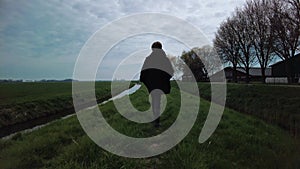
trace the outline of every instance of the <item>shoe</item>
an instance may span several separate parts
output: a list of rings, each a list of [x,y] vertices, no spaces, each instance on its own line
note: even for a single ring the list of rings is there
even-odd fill
[[[158,117],[154,122],[154,126],[155,128],[159,128],[160,126],[160,118]]]
[[[159,128],[160,126],[160,124],[159,123],[155,123],[154,126],[155,128]]]

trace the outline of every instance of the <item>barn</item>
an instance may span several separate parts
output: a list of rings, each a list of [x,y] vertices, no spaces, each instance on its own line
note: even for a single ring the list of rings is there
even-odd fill
[[[288,73],[289,71],[290,77],[291,77],[293,82],[297,82],[300,76],[300,53],[295,56],[291,58],[277,63],[271,66],[272,70],[272,76],[275,77],[287,77],[288,75],[287,71]]]
[[[252,81],[262,81],[262,75],[261,70],[260,68],[252,67],[249,70],[249,80]],[[237,81],[246,81],[246,72],[244,68],[240,67],[238,67],[236,71],[237,79]],[[224,71],[226,79],[228,82],[232,82],[233,81],[233,77],[234,71],[232,67],[227,67],[222,71]],[[210,79],[216,79],[217,82],[219,78],[217,77],[221,77],[221,72],[217,72],[217,73],[211,76]],[[271,77],[272,76],[271,72],[271,68],[266,68],[265,72],[265,76],[267,77]]]

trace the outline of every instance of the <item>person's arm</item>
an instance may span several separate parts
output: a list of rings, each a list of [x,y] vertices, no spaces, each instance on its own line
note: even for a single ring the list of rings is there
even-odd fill
[[[140,75],[139,81],[144,83],[146,75],[146,71],[145,68],[146,70],[147,57],[143,65],[141,70]]]
[[[145,74],[142,68],[142,72],[141,70],[139,81],[142,82],[144,82],[144,74]]]
[[[172,65],[169,59],[167,57],[167,68],[168,72],[167,72],[169,76],[169,80],[170,79],[172,78],[174,74],[174,70]]]

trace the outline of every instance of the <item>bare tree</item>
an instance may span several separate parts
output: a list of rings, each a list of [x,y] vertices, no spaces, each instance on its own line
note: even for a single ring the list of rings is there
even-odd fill
[[[253,43],[253,31],[251,30],[248,14],[247,16],[246,12],[240,9],[236,9],[236,13],[232,18],[229,23],[233,32],[233,36],[235,36],[241,53],[239,57],[239,61],[238,64],[242,66],[246,72],[246,83],[249,83],[250,80],[249,75],[250,68],[255,62],[255,57],[251,51],[252,51]]]
[[[299,26],[300,22],[300,0],[281,0],[282,1],[283,1],[289,4],[291,11],[290,11],[292,15],[290,17],[288,16],[289,19],[295,24]],[[281,1],[279,0],[277,0],[279,1]]]
[[[277,55],[283,60],[287,60],[285,63],[286,74],[289,80],[289,83],[293,82],[291,71],[291,64],[289,59],[295,56],[298,49],[299,51],[300,39],[300,0],[272,0],[272,10],[274,14],[271,21],[274,32],[276,38],[275,43],[275,47]]]
[[[271,24],[272,16],[273,14],[271,10],[271,2],[268,0],[251,0],[246,3],[245,10],[241,13],[241,17],[244,18],[242,22],[244,22],[246,26],[248,36],[252,36],[253,49],[255,53],[258,62],[261,68],[262,82],[265,83],[265,72],[266,68],[272,60],[274,55],[272,55],[274,47],[274,43],[275,39]]]
[[[224,63],[228,63],[232,65],[233,69],[233,81],[236,82],[237,82],[237,75],[236,73],[238,62],[240,55],[240,49],[237,43],[237,40],[235,36],[233,36],[233,33],[231,27],[229,23],[230,22],[230,18],[228,18],[227,21],[222,23],[219,28],[215,36],[215,38],[213,41],[215,50],[223,61]]]
[[[213,47],[208,45],[201,47],[193,48],[193,50],[201,60],[204,64],[208,74],[210,76],[219,71],[221,71],[222,67],[222,63],[220,63],[220,59],[219,59],[217,54]]]
[[[262,77],[262,81],[265,82],[265,71],[275,56],[276,53],[282,60],[286,60],[286,71],[289,78],[289,82],[291,82],[291,64],[289,58],[294,57],[300,45],[300,0],[248,0],[243,9],[236,9],[236,13],[221,24],[214,41],[214,46],[218,53],[226,63],[231,63],[235,71],[237,66],[238,65],[242,66],[247,74],[246,81],[249,82],[249,69],[251,65],[258,62],[261,68]]]
[[[246,73],[246,83],[250,83],[250,76],[249,74],[250,68],[255,62],[255,56],[251,53],[251,49],[253,44],[253,37],[252,32],[249,27],[249,19],[243,10],[236,9],[236,14],[230,18],[227,19],[225,23],[222,24],[217,33],[214,42],[216,49],[221,56],[223,55],[223,59],[230,62],[233,66],[235,73],[237,65],[243,67]],[[236,72],[235,75],[236,77]]]
[[[174,71],[173,79],[176,80],[182,80],[182,78],[184,71],[184,65],[185,65],[183,60],[179,57],[168,55],[169,60],[170,60],[173,67]]]

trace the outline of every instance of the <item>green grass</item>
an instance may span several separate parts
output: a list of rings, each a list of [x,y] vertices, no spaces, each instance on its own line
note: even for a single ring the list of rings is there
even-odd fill
[[[290,134],[294,136],[299,137],[300,125],[300,86],[280,86],[257,84],[232,84],[228,83],[227,86],[227,91],[226,106],[240,112],[247,114],[252,115],[261,119],[271,124],[277,125],[286,130],[290,132]],[[211,94],[210,83],[199,83],[198,85],[200,93],[200,96],[210,101]]]
[[[29,120],[37,119],[41,117],[44,117],[52,115],[74,113],[73,103],[72,98],[72,82],[39,83],[35,82],[33,83],[0,83],[0,128],[13,125],[19,123],[23,123]],[[95,82],[95,91],[96,97],[99,102],[103,101],[111,97],[111,93],[110,89],[111,82]],[[124,86],[120,85],[121,86],[119,92],[123,90]],[[84,81],[79,83],[85,83]],[[118,83],[117,86],[118,89]]]
[[[0,105],[14,104],[19,103],[32,101],[36,100],[47,99],[60,96],[70,96],[71,94],[71,86],[72,84],[68,82],[54,83],[37,83],[31,82],[33,83],[0,83],[0,101],[1,99]]]
[[[130,169],[167,168],[173,169],[182,168],[194,169],[203,168],[254,168],[300,168],[299,160],[300,156],[299,143],[284,131],[278,127],[267,124],[263,121],[254,117],[243,114],[230,109],[226,109],[219,125],[212,137],[203,144],[198,144],[198,138],[206,117],[211,103],[202,99],[200,109],[196,123],[185,139],[172,149],[165,153],[152,158],[136,159],[125,158],[114,155],[100,148],[88,138],[82,129],[76,117],[72,117],[64,120],[59,120],[45,127],[31,133],[15,135],[11,140],[0,140],[0,168],[6,169],[11,168],[20,168],[24,169],[29,168],[90,168],[113,169],[126,168]],[[154,130],[152,124],[136,124],[125,119],[116,110],[112,102],[99,106],[109,124],[117,130],[125,134],[137,137],[146,137],[158,134],[170,126],[176,118],[180,104],[179,96],[180,92],[174,87],[171,94],[167,96],[168,100],[168,104],[165,111],[162,115],[162,128],[159,130]],[[143,87],[136,93],[130,96],[130,98],[136,108],[140,110],[147,110],[150,105],[147,99],[147,90]],[[189,98],[193,99],[194,95]]]
[[[0,105],[7,105],[33,101],[40,100],[46,100],[55,98],[60,97],[72,97],[72,83],[70,82],[30,82],[26,83],[0,83]],[[110,91],[110,86],[111,82],[96,82],[95,85],[95,89],[96,91],[105,90]]]

